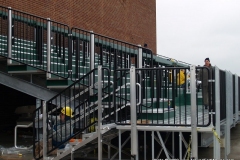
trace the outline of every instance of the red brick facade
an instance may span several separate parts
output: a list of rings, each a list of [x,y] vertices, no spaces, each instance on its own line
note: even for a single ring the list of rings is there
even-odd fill
[[[87,30],[92,30],[96,33],[111,37],[125,41],[135,44],[141,44],[143,47],[144,43],[148,43],[148,48],[152,49],[153,52],[156,53],[156,0],[0,0],[0,5],[39,16],[46,18],[69,25],[71,27],[75,27]]]

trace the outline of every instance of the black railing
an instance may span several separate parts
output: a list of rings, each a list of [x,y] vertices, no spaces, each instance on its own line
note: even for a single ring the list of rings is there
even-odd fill
[[[129,69],[117,69],[114,76],[114,88],[115,88],[113,96],[113,102],[115,107],[116,117],[116,123],[118,124],[123,123],[121,122],[127,123],[127,120],[130,120],[130,104],[130,74]]]
[[[42,70],[62,78],[70,78],[75,81],[98,65],[102,65],[111,69],[112,70],[119,68],[129,68],[133,64],[139,67],[153,67],[153,57],[151,49],[141,47],[125,42],[98,34],[94,34],[94,38],[92,38],[93,44],[92,48],[90,45],[91,36],[92,32],[86,31],[76,28],[71,29],[66,25],[40,17],[19,11],[2,7],[1,10],[1,34],[3,41],[1,44],[2,53],[1,55],[13,60],[13,64],[17,65],[21,63],[37,69]],[[7,23],[8,21],[8,11],[11,10],[11,19],[12,24],[11,28],[12,32],[12,54],[10,57],[7,53],[7,47],[8,45],[7,40],[9,27]],[[49,21],[50,23],[51,29],[50,55],[47,52],[48,33],[47,29]],[[93,54],[92,67],[90,64],[90,54]],[[138,56],[142,52],[141,61]],[[47,58],[50,56],[50,60]]]
[[[169,67],[167,68],[152,68],[136,69],[136,83],[141,86],[141,92],[137,86],[136,90],[136,103],[140,103],[136,106],[137,108],[137,118],[139,125],[178,126],[191,126],[191,99],[190,86],[186,86],[189,80],[187,76],[187,72],[189,72],[189,68],[183,68]],[[130,79],[125,79],[130,76],[125,76],[114,82],[118,87],[115,94],[115,106],[117,106],[118,115],[117,120],[117,124],[130,124],[130,87],[129,85]],[[197,115],[197,126],[209,126],[211,121],[209,111],[211,107],[206,108],[202,103],[202,93],[200,92],[196,95]],[[125,69],[119,69],[116,74],[120,77],[121,74],[129,75],[129,70]],[[208,76],[208,69],[204,67],[201,67],[197,70],[206,70],[207,75],[204,74],[203,76]],[[209,94],[209,100],[211,100],[212,94]]]
[[[24,63],[42,70],[46,70],[47,54],[47,49],[46,45],[47,41],[47,20],[44,18],[36,16],[12,9],[12,39],[13,37],[12,46],[12,59],[18,62]]]
[[[91,32],[80,29],[74,28],[71,29],[72,36],[73,50],[72,52],[73,56],[72,55],[73,63],[73,73],[75,73],[72,77],[77,79],[90,71],[90,56],[92,48],[90,46]]]
[[[94,61],[96,65],[103,65],[114,70],[118,69],[119,68],[130,68],[132,64],[140,68],[144,66],[145,65],[149,67],[153,67],[153,57],[152,52],[150,49],[141,47],[133,44],[122,41],[112,38],[98,34],[94,34],[95,38],[95,53]],[[140,54],[141,51],[142,53],[141,61],[138,57]],[[106,64],[102,63],[105,62]]]
[[[69,73],[71,73],[72,61],[71,48],[71,41],[69,37],[70,30],[67,25],[63,24],[40,17],[15,10],[1,7],[0,22],[1,27],[0,31],[1,41],[0,45],[1,49],[1,56],[3,56],[13,60],[13,64],[18,65],[19,63],[44,71],[50,73],[59,77],[66,78],[70,77]],[[8,30],[10,26],[8,24],[8,18],[12,23],[11,29],[12,39],[12,50],[10,58],[8,52]],[[50,50],[50,55],[47,54],[47,29],[48,21],[51,25],[50,32],[51,33]],[[11,20],[8,15],[9,10],[11,10]],[[48,55],[49,57],[49,62],[48,61]],[[49,66],[47,65],[50,62]]]
[[[226,75],[225,71],[221,70],[220,71],[220,78],[219,76],[220,80],[220,120],[222,120],[226,119]]]
[[[67,78],[71,78],[72,62],[72,44],[69,33],[70,33],[70,29],[68,25],[53,21],[51,21],[51,40],[52,38],[51,45],[51,56],[50,60],[51,62],[50,69],[51,73],[52,73],[61,77]]]
[[[64,147],[67,142],[72,138],[82,133],[82,132],[87,133],[95,131],[95,124],[98,119],[97,113],[98,107],[98,79],[93,79],[93,85],[91,85],[91,79],[97,75],[99,70],[95,69],[90,72],[80,78],[80,79],[46,102],[47,122],[48,122],[47,131],[48,142],[47,149],[48,153],[52,152],[58,148]],[[102,120],[103,124],[114,123],[115,117],[113,105],[111,103],[112,99],[113,89],[112,83],[110,83],[110,71],[106,68],[102,68],[102,81],[101,79],[102,86],[102,99],[103,111]],[[68,121],[64,123],[60,123],[58,120],[59,113],[67,114],[67,112],[63,113],[61,109],[66,107],[70,107],[72,111],[72,114],[67,116],[73,116]],[[34,138],[39,142],[34,144],[34,150],[41,145],[41,138],[37,139],[38,135],[35,131]],[[41,119],[39,112],[39,110],[43,110],[42,107],[36,110],[36,117],[35,121],[38,122],[34,125],[37,125]],[[37,151],[40,153],[34,153],[35,158],[37,159],[42,157],[40,150]]]

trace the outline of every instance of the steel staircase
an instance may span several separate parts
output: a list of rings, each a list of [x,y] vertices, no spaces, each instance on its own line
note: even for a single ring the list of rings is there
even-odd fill
[[[169,72],[174,69],[179,73],[179,68],[173,68],[177,66],[187,71],[189,69],[188,64],[182,62],[170,61],[168,57],[159,56],[153,55],[150,49],[145,48],[78,28],[70,28],[64,24],[3,7],[0,7],[1,24],[0,33],[0,54],[2,62],[7,60],[7,73],[13,75],[31,75],[36,74],[42,77],[45,84],[45,89],[57,90],[59,93],[53,92],[56,94],[50,97],[38,96],[31,92],[25,91],[35,97],[45,100],[45,104],[36,110],[36,118],[33,123],[33,129],[40,120],[40,110],[43,110],[42,114],[44,114],[47,121],[53,117],[57,118],[60,107],[69,106],[74,110],[74,117],[71,124],[79,130],[74,133],[66,140],[61,144],[70,143],[70,139],[77,137],[80,133],[85,138],[80,142],[74,143],[70,149],[62,151],[53,159],[60,159],[73,154],[73,152],[82,152],[87,153],[97,147],[96,139],[102,136],[103,142],[109,143],[109,141],[117,136],[116,125],[130,125],[130,109],[129,105],[130,101],[130,73],[129,69],[133,66],[138,67],[136,82],[139,87],[136,91],[136,98],[138,101],[138,118],[142,124],[143,120],[150,119],[151,123],[170,125],[164,121],[171,119],[175,121],[176,115],[181,113],[180,107],[186,109],[189,104],[190,96],[185,94],[186,90],[176,87],[176,77],[173,84],[169,83]],[[89,130],[94,125],[98,130],[89,134]],[[47,154],[58,148],[52,146],[47,150]],[[47,137],[51,137],[51,128],[47,128]],[[95,118],[101,115],[102,119],[99,121]],[[38,137],[38,133],[34,133],[34,137]],[[42,156],[34,158],[41,160]],[[99,106],[103,107],[99,113]],[[147,69],[156,67],[151,71]],[[37,144],[33,144],[35,149]],[[101,126],[98,128],[100,121]],[[39,141],[42,139],[35,139]],[[160,67],[159,71],[156,70]]]

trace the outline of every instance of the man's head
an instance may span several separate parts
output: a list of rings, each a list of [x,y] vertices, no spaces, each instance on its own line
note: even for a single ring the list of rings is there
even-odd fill
[[[72,113],[72,109],[68,106],[67,106],[63,108],[62,109],[60,114],[60,118],[62,122],[63,122],[72,118],[73,117]]]
[[[205,62],[204,60],[205,64],[205,66],[210,66],[210,59],[209,58],[205,58]]]

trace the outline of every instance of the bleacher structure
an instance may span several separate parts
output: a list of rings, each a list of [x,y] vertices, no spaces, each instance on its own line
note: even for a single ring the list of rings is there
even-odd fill
[[[238,123],[240,106],[239,102],[240,96],[239,92],[240,80],[238,76],[214,66],[213,78],[209,80],[209,97],[210,105],[208,109],[203,108],[202,89],[197,87],[197,72],[209,69],[173,60],[167,57],[155,55],[149,49],[92,32],[73,27],[54,21],[5,7],[0,7],[0,55],[1,63],[6,65],[7,70],[0,73],[0,83],[35,97],[43,102],[36,110],[33,122],[27,125],[18,125],[15,129],[22,127],[33,127],[34,135],[33,154],[35,159],[70,159],[86,157],[97,148],[99,160],[105,157],[110,159],[127,157],[133,159],[146,159],[150,157],[154,159],[164,158],[171,159],[189,159],[198,159],[198,147],[207,147],[213,143],[215,159],[220,159],[220,140],[224,137],[225,141],[226,157],[230,152],[230,129]],[[71,125],[75,130],[68,139],[64,140],[59,146],[55,147],[48,143],[48,138],[55,136],[52,128],[46,123],[42,123],[42,136],[34,129],[39,127],[41,122],[48,122],[53,118],[57,118],[57,113],[61,107],[70,106],[74,111],[74,117],[71,121]],[[186,85],[183,89],[177,85],[178,75],[181,69],[186,71]],[[18,75],[37,75],[38,79],[33,82],[31,78],[28,82],[22,79]],[[40,141],[43,141],[43,153],[34,152]],[[63,144],[68,144],[66,149],[57,149]],[[118,143],[112,143],[112,139],[117,139]],[[130,151],[125,149],[127,145],[131,147]],[[142,143],[143,152],[139,153]],[[58,151],[52,156],[51,151]],[[18,142],[15,138],[15,148]],[[107,145],[107,155],[104,153]],[[77,139],[81,135],[81,140]]]

